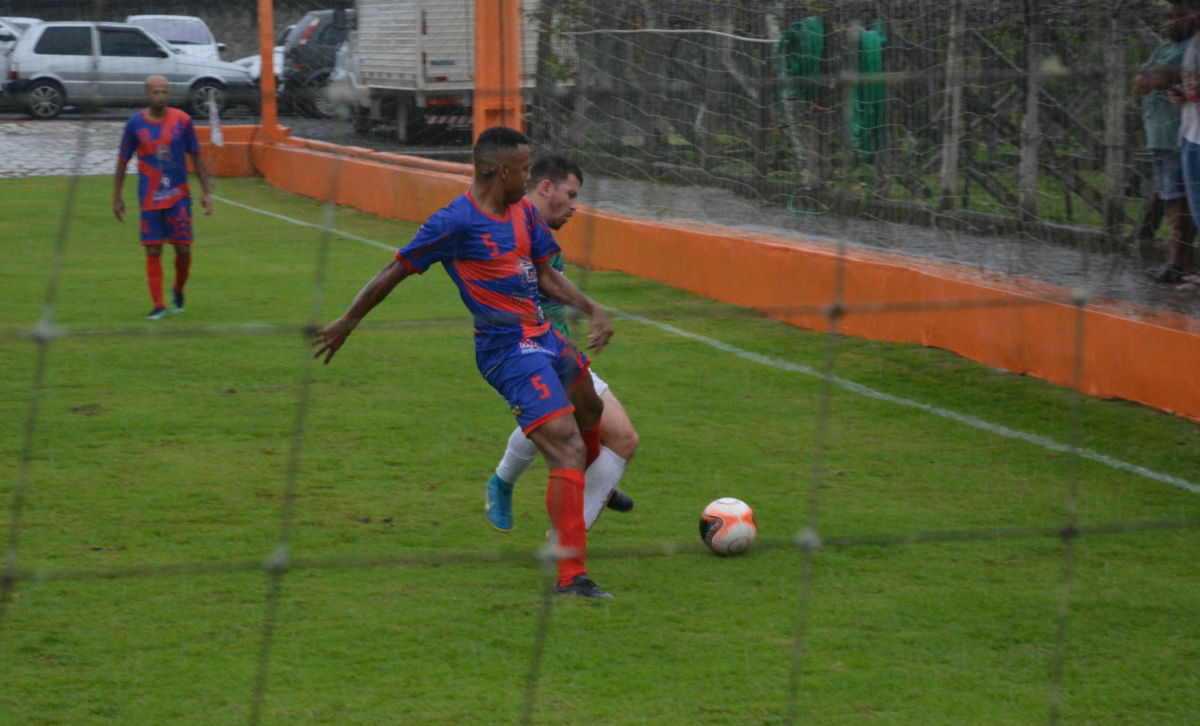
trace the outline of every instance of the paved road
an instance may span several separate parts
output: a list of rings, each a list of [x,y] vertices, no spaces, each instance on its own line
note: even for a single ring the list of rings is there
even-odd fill
[[[115,166],[116,152],[124,123],[120,121],[77,121],[19,122],[0,122],[0,177],[14,177],[112,174]]]

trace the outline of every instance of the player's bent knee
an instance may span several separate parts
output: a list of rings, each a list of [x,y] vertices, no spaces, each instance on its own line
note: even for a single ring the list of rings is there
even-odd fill
[[[621,429],[610,443],[602,440],[602,442],[616,454],[627,461],[631,460],[635,454],[640,444],[640,437],[633,428]]]
[[[529,433],[530,439],[534,441],[544,457],[549,468],[573,468],[582,470],[586,459],[586,448],[577,427],[571,419],[567,418],[546,423]]]

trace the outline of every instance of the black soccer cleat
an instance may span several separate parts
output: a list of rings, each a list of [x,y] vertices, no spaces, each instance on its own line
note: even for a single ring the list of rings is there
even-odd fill
[[[634,502],[630,496],[619,489],[613,489],[607,502],[605,507],[621,512],[627,512],[632,510],[634,506]]]
[[[600,599],[613,598],[613,596],[599,587],[596,583],[586,576],[581,574],[576,576],[569,585],[556,587],[558,594]]]

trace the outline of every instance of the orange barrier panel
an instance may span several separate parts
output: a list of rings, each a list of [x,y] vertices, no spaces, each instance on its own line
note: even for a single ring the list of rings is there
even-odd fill
[[[831,322],[824,310],[835,298],[838,266],[843,264],[842,301],[849,311],[839,321],[839,332],[865,338],[943,348],[979,362],[1066,385],[1075,383],[1075,337],[1077,309],[1066,290],[1037,283],[1010,284],[985,280],[966,268],[865,251],[847,252],[843,260],[827,246],[703,225],[672,225],[583,208],[557,235],[568,258],[591,268],[617,270],[658,281],[730,303],[759,309],[772,317],[806,329],[828,330]],[[1179,371],[1200,370],[1200,321],[1178,315],[1140,311],[1140,317],[1129,317],[1114,309],[1091,305],[1085,308],[1081,390],[1091,395],[1132,400],[1200,421],[1200,387],[1179,385]],[[867,304],[912,304],[912,310],[873,312],[860,309]]]
[[[568,259],[590,268],[622,271],[733,304],[755,308],[794,326],[822,331],[830,329],[829,306],[836,298],[839,274],[844,312],[838,319],[839,332],[864,338],[939,347],[985,364],[1067,385],[1074,385],[1077,371],[1075,332],[1080,311],[1064,288],[1023,280],[990,281],[969,268],[862,250],[839,253],[831,246],[701,224],[670,224],[580,207],[571,223],[556,233]],[[1200,370],[1200,320],[1125,306],[1094,303],[1083,308],[1083,355],[1079,388],[1092,396],[1127,399],[1200,421],[1200,387],[1179,383],[1187,372]],[[318,143],[266,143],[261,139],[252,145],[255,170],[277,187],[317,199],[328,199],[379,215],[420,222],[462,193],[469,186],[468,165],[411,162],[411,158],[356,149],[348,155],[330,153],[341,149]],[[901,305],[905,309],[871,310],[876,305]]]
[[[209,172],[220,177],[239,177],[252,176],[256,173],[253,162],[254,142],[260,132],[259,126],[222,126],[223,145],[218,147],[210,144],[212,127],[197,125],[196,130],[203,147],[203,157]]]
[[[338,156],[313,150],[279,145],[261,144],[256,147],[255,161],[259,172],[268,182],[283,189],[321,200],[330,200],[382,216],[417,221],[422,221],[466,190],[470,180],[465,175],[415,168],[404,168],[373,160]]]

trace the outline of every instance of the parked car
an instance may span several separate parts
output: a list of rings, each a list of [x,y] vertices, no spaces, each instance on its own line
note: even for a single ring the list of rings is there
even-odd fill
[[[22,33],[30,27],[35,24],[42,22],[41,19],[29,17],[7,16],[2,16],[0,19],[15,28],[18,32]]]
[[[203,59],[180,53],[159,37],[131,24],[66,21],[35,25],[22,35],[10,52],[9,80],[4,87],[35,119],[55,118],[67,105],[118,106],[139,106],[145,103],[144,80],[148,75],[158,74],[167,78],[174,102],[182,102],[193,115],[201,119],[209,117],[209,102],[215,103],[218,109],[231,105],[256,103],[258,94],[257,85],[243,68],[231,63]]]
[[[220,53],[226,48],[226,44],[217,42],[205,21],[199,17],[179,15],[131,15],[126,17],[125,22],[141,27],[154,33],[185,54],[211,60],[220,60]]]
[[[287,37],[295,26],[290,24],[277,36],[273,50],[273,70],[278,86],[284,55],[284,47]],[[258,53],[232,61],[247,70],[257,82],[261,79],[261,57]]]
[[[3,79],[7,77],[9,64],[8,53],[15,44],[21,33],[18,29],[4,20],[0,18],[0,107],[8,107],[12,105],[11,99],[3,90]]]
[[[355,10],[338,8],[313,11],[306,14],[293,28],[285,43],[281,77],[281,97],[295,105],[300,111],[324,118],[332,117],[336,109],[324,91],[328,85],[339,47],[348,37],[354,23]]]
[[[20,29],[0,18],[0,57],[5,56],[11,48],[15,46],[16,42],[22,33]]]

